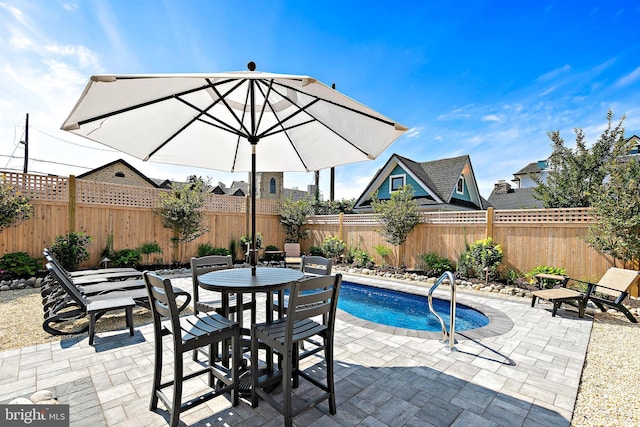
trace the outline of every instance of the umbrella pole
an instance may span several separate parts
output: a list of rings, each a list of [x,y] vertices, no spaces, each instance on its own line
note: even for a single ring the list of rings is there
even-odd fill
[[[256,276],[257,254],[257,249],[256,245],[257,241],[256,234],[256,144],[251,145],[252,150],[251,159],[252,164],[251,169],[251,240],[252,238],[250,253],[251,275]]]

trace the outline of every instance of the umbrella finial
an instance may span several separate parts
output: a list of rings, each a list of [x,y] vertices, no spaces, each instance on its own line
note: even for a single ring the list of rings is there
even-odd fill
[[[255,71],[256,67],[256,64],[252,61],[248,63],[247,66],[250,71]]]

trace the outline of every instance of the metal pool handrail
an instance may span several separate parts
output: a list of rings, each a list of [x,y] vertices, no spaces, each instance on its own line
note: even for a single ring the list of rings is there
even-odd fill
[[[455,321],[456,299],[456,293],[455,280],[452,272],[446,271],[439,277],[430,289],[428,293],[428,303],[430,311],[439,321],[441,325],[443,334],[442,341],[445,344],[448,339],[450,350],[454,350],[455,338]],[[438,286],[443,282],[445,278],[448,278],[451,286],[450,311],[450,326],[448,334],[444,321],[441,316],[437,314],[433,307],[432,298],[433,300],[433,293]]]

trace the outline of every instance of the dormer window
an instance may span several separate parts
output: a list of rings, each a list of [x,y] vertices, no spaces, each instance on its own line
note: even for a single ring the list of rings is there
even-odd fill
[[[390,193],[398,190],[405,185],[406,179],[405,175],[393,175],[389,177],[390,181]]]
[[[126,175],[122,172],[116,172],[115,175],[115,177],[124,178],[125,176]]]
[[[456,192],[459,194],[464,194],[464,177],[462,174],[457,181]]]

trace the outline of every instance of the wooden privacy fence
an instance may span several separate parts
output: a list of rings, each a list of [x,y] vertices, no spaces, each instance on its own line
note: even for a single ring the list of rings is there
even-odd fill
[[[84,265],[97,265],[108,238],[112,233],[114,249],[135,248],[146,242],[158,242],[163,253],[152,255],[151,263],[160,257],[164,263],[176,260],[185,262],[196,253],[198,243],[208,243],[215,247],[229,247],[232,240],[238,242],[238,257],[242,254],[239,244],[240,235],[249,235],[249,203],[247,197],[208,195],[203,209],[208,232],[181,249],[177,259],[170,244],[171,231],[163,226],[160,217],[154,213],[159,193],[166,190],[75,179],[6,172],[5,180],[30,199],[34,207],[34,216],[29,220],[0,234],[0,254],[22,251],[39,258],[43,247],[51,246],[55,237],[71,231],[81,231],[94,238],[90,250],[91,258]],[[543,265],[563,267],[571,277],[592,281],[598,279],[614,263],[611,258],[591,248],[582,240],[590,221],[588,209],[524,209],[495,211],[491,208],[485,211],[435,212],[423,213],[423,220],[410,234],[405,247],[405,265],[414,268],[421,254],[432,252],[456,262],[463,251],[476,240],[490,237],[503,248],[505,268],[524,273]],[[337,235],[351,247],[357,247],[370,253],[378,264],[395,263],[395,259],[383,260],[375,253],[376,244],[392,248],[377,232],[380,226],[376,215],[370,214],[310,216],[305,223],[309,234],[301,243],[302,250],[308,251],[311,246],[320,246],[325,237]],[[257,204],[257,230],[264,235],[263,247],[270,244],[283,248],[285,234],[279,219],[279,201],[258,199]]]

